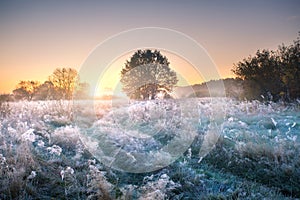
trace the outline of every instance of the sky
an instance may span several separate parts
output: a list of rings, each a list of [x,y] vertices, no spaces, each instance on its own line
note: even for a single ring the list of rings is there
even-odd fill
[[[20,80],[37,80],[43,83],[56,67],[70,67],[78,70],[90,54],[99,44],[112,36],[124,31],[136,28],[149,27],[160,27],[178,31],[192,38],[205,49],[215,64],[222,78],[235,77],[231,71],[233,64],[255,53],[258,49],[275,49],[281,44],[291,44],[297,37],[300,30],[300,0],[272,0],[264,1],[256,0],[252,1],[240,0],[224,1],[220,0],[186,1],[96,1],[24,1],[0,1],[0,94],[11,92]],[[172,68],[182,73],[187,72],[186,77],[190,85],[201,82],[201,78],[193,77],[193,72],[186,70],[188,63],[179,57],[167,53]],[[120,55],[119,59],[111,62],[115,65],[110,73],[111,79],[115,81],[118,77],[119,71],[131,54]],[[114,87],[112,81],[102,84],[103,89]]]

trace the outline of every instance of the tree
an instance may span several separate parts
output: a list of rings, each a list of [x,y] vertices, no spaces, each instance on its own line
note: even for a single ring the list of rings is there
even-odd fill
[[[279,47],[279,51],[281,56],[282,68],[282,80],[285,86],[285,88],[284,95],[285,95],[287,99],[295,99],[300,97],[300,41],[299,36],[300,38],[300,31],[297,40],[294,41],[293,45],[287,46],[283,45]]]
[[[13,95],[9,94],[0,94],[0,105],[2,101],[3,102],[13,101]]]
[[[37,89],[40,85],[41,84],[37,81],[20,81],[17,86],[15,90],[13,90],[13,92],[15,99],[22,100],[26,99],[27,100],[32,100],[37,90]]]
[[[49,77],[49,82],[50,80],[53,84],[56,90],[57,95],[59,95],[55,98],[62,99],[71,99],[75,88],[79,81],[79,79],[78,74],[76,70],[71,68],[58,68],[54,70],[53,74]]]
[[[265,50],[259,51],[259,49],[254,57],[250,57],[236,64],[233,71],[238,77],[244,79],[244,90],[245,92],[244,97],[251,99],[258,99],[262,97],[267,98],[269,100],[273,100],[273,98],[278,99],[280,93],[283,89],[283,84],[281,78],[281,68],[280,59],[277,53],[269,50]]]
[[[154,99],[159,93],[163,93],[166,97],[172,91],[173,87],[177,84],[178,80],[175,72],[170,69],[168,59],[164,56],[157,50],[152,51],[149,49],[145,50],[139,50],[132,55],[131,59],[126,61],[125,66],[121,72],[121,82],[123,86],[122,89],[130,98],[135,99]]]
[[[52,82],[50,81],[46,81],[38,87],[36,91],[35,98],[35,99],[42,100],[49,100],[54,99],[56,95],[56,91]]]
[[[243,84],[245,93],[244,96],[250,99],[259,99],[261,95],[268,100],[276,100],[280,99],[287,100],[291,100],[296,99],[300,97],[300,38],[300,32],[299,35],[292,45],[288,46],[283,45],[279,47],[277,51],[270,51],[268,50],[258,51],[254,57],[250,57],[234,65],[233,72],[240,78],[244,80]]]

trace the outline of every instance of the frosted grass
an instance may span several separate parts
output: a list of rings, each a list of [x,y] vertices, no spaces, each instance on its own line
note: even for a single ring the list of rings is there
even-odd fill
[[[59,198],[84,198],[98,196],[107,197],[113,195],[115,199],[121,199],[128,195],[139,199],[164,198],[185,198],[195,199],[221,193],[223,197],[230,198],[238,191],[240,197],[251,198],[283,198],[282,194],[296,197],[300,196],[299,186],[300,120],[300,107],[298,102],[292,104],[251,101],[236,101],[231,99],[213,98],[204,98],[200,99],[191,99],[152,101],[145,102],[137,101],[96,101],[92,102],[82,101],[77,104],[69,101],[49,101],[11,102],[5,116],[0,116],[0,149],[1,199],[24,197],[27,186],[50,197],[56,189]],[[140,170],[141,182],[124,181],[128,179],[135,180],[129,172]],[[18,192],[13,196],[13,188],[18,188]],[[100,180],[102,189],[95,185]],[[48,182],[47,176],[55,178]],[[262,178],[270,181],[265,183]],[[116,186],[116,180],[121,181]],[[64,172],[63,179],[60,172]],[[222,173],[217,172],[219,167]],[[271,187],[277,188],[275,192]],[[117,192],[122,191],[123,196]]]

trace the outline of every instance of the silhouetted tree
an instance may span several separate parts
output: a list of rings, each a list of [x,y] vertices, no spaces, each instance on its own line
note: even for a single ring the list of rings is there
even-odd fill
[[[255,99],[263,97],[272,100],[273,98],[278,99],[280,91],[283,89],[283,84],[281,78],[281,66],[280,59],[276,52],[271,51],[267,50],[263,50],[261,51],[257,51],[255,57],[250,57],[234,65],[235,69],[233,71],[237,76],[245,80],[244,91],[246,92],[245,97],[250,98],[255,98]]]
[[[299,40],[300,32],[297,40],[294,41],[292,45],[288,46],[283,45],[279,46],[278,50],[274,52],[268,50],[258,51],[254,57],[250,57],[240,62],[235,65],[233,71],[236,75],[244,80],[244,89],[245,93],[244,96],[250,99],[259,99],[260,96],[269,100],[276,100],[281,99],[288,100],[295,99],[300,97],[300,38]]]
[[[149,49],[145,50],[139,50],[132,55],[131,59],[126,61],[125,66],[121,72],[121,82],[123,86],[123,90],[130,98],[137,99],[154,99],[158,93],[162,93],[168,97],[168,93],[172,91],[173,87],[177,84],[178,80],[175,72],[170,69],[168,59],[164,56],[157,50],[152,51]]]
[[[20,81],[17,86],[15,90],[13,90],[13,93],[16,100],[32,100],[40,84],[38,81]]]
[[[56,90],[56,98],[61,99],[71,99],[75,88],[79,81],[79,79],[78,74],[76,70],[71,68],[58,68],[54,70],[53,74],[49,77],[49,82],[50,80],[53,84]]]
[[[46,81],[38,87],[36,91],[35,98],[35,99],[40,100],[50,100],[55,99],[56,95],[56,91],[52,82],[50,81]]]
[[[283,95],[288,99],[292,99],[299,98],[300,96],[300,41],[299,36],[300,38],[300,31],[297,40],[294,41],[292,45],[288,46],[283,45],[279,47],[279,51],[281,56],[282,74],[282,80],[284,84],[285,88],[282,95]]]

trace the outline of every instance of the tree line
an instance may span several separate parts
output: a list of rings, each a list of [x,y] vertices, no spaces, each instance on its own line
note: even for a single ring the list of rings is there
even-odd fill
[[[211,81],[192,86],[196,92],[194,95],[201,97],[214,95],[218,97],[218,93],[214,94],[208,91],[207,85],[213,85],[219,81],[223,81],[227,96],[239,99],[255,100],[276,101],[280,100],[287,101],[291,101],[300,98],[300,31],[299,36],[294,40],[292,44],[287,46],[283,44],[278,47],[275,51],[266,49],[258,50],[254,56],[250,56],[235,64],[232,70],[237,77],[234,79],[224,79],[216,81]],[[123,92],[129,97],[133,99],[153,99],[163,92],[163,97],[171,97],[167,95],[172,92],[178,80],[175,72],[170,69],[168,59],[157,50],[146,49],[136,51],[131,58],[127,60],[121,72],[121,80]]]
[[[37,81],[29,80],[25,81],[23,80],[19,82],[14,90],[12,95],[1,95],[2,100],[29,100],[27,101],[36,100],[57,100],[64,99],[69,100],[73,98],[80,99],[85,99],[89,98],[89,84],[84,82],[80,82],[80,79],[78,73],[75,69],[69,68],[58,68],[49,76],[48,80],[43,83]]]
[[[235,64],[232,70],[236,76],[236,79],[232,79],[220,80],[224,82],[227,95],[235,98],[253,100],[252,99],[274,101],[280,100],[289,101],[294,100],[300,97],[300,31],[299,36],[291,45],[287,46],[283,44],[274,51],[266,49],[258,50],[254,56],[250,56]],[[144,49],[146,50],[137,50],[125,64],[121,71],[120,81],[122,84],[122,90],[130,99],[143,99],[141,100],[154,99],[159,97],[170,98],[171,93],[178,82],[176,72],[171,69],[167,57],[162,55],[158,50]],[[13,93],[14,100],[44,100],[65,99],[69,100],[74,97],[78,99],[84,99],[88,98],[89,84],[80,82],[78,73],[75,69],[69,68],[58,68],[49,76],[48,80],[41,84],[37,81],[20,81]],[[197,91],[195,95],[199,97],[211,95],[204,85],[215,84],[214,80],[198,85],[192,87]],[[0,100],[5,96],[0,95]]]
[[[268,49],[258,50],[254,56],[250,56],[246,58],[234,65],[233,71],[237,77],[243,79],[243,92],[242,97],[249,99],[268,100],[275,101],[279,100],[290,101],[300,98],[300,31],[297,39],[292,42],[294,43],[288,46],[283,44],[279,46],[277,50],[273,51]]]

